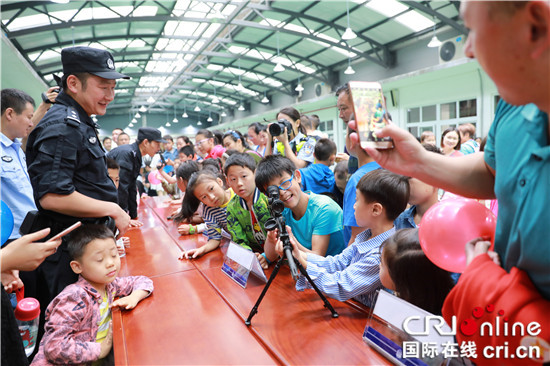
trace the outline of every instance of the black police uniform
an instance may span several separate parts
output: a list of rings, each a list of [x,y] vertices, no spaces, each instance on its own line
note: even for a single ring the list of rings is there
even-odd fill
[[[29,174],[34,193],[35,201],[40,213],[40,226],[53,228],[50,236],[62,230],[77,221],[99,223],[109,221],[109,218],[81,218],[68,216],[60,213],[44,210],[40,205],[40,199],[48,193],[67,195],[76,191],[86,196],[99,200],[117,203],[117,193],[115,185],[108,175],[106,164],[105,154],[97,134],[97,125],[73,98],[61,91],[52,107],[28,137],[26,153]],[[52,299],[67,285],[76,281],[77,277],[68,265],[70,261],[65,240],[56,252],[47,258],[41,266]],[[42,228],[33,227],[32,231]]]
[[[128,212],[132,219],[137,219],[137,191],[136,180],[140,173],[142,162],[142,157],[137,141],[131,144],[118,146],[107,154],[107,157],[116,160],[120,167],[119,177],[120,177],[118,192],[118,201],[121,208]]]

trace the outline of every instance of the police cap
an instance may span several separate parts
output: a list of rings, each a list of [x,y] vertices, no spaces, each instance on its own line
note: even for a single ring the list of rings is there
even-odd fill
[[[130,79],[129,76],[116,72],[114,61],[112,54],[108,51],[89,47],[77,46],[62,49],[61,56],[63,67],[63,71],[64,75],[85,72],[107,79],[117,79],[121,78],[126,79]]]
[[[157,141],[162,143],[166,143],[167,141],[163,139],[160,130],[150,127],[143,127],[138,130],[138,134],[137,141],[142,141],[146,139],[149,141]]]

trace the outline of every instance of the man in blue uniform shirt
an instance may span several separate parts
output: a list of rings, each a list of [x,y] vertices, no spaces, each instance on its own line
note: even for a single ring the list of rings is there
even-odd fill
[[[91,120],[90,115],[105,115],[108,104],[114,99],[115,79],[128,77],[115,71],[113,56],[107,51],[86,47],[70,47],[62,50],[61,56],[63,67],[62,90],[57,97],[54,105],[31,133],[28,140],[26,153],[29,174],[39,215],[31,228],[32,232],[42,226],[52,227],[52,235],[77,221],[100,223],[108,223],[113,221],[121,236],[128,228],[130,217],[117,205],[117,191],[114,184],[108,175],[104,150],[101,145],[97,132],[98,125]],[[42,293],[39,297],[40,303],[45,306],[67,285],[76,281],[77,277],[70,268],[70,259],[64,242],[56,253],[49,257],[35,272],[37,285]]]

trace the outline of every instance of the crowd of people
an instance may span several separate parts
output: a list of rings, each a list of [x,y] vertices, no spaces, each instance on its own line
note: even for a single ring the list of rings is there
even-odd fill
[[[141,198],[168,193],[175,209],[171,218],[177,222],[180,235],[206,235],[206,245],[182,252],[181,260],[197,260],[220,246],[223,230],[230,234],[234,242],[254,252],[264,269],[284,254],[278,230],[266,230],[265,223],[271,216],[268,198],[273,189],[279,194],[295,258],[300,262],[319,289],[328,296],[341,301],[352,299],[373,307],[377,290],[386,290],[431,313],[443,315],[448,322],[470,320],[474,308],[491,305],[500,311],[486,311],[482,321],[496,321],[504,312],[511,322],[540,323],[534,340],[541,350],[535,361],[550,362],[550,301],[550,252],[546,198],[550,192],[550,135],[549,112],[550,5],[540,1],[496,3],[464,2],[461,14],[470,30],[465,55],[476,58],[496,84],[502,97],[491,129],[480,150],[473,123],[445,129],[438,145],[434,133],[427,131],[416,137],[392,124],[376,132],[379,137],[391,137],[395,146],[391,149],[362,148],[357,137],[350,92],[346,84],[336,90],[338,114],[347,127],[345,152],[318,129],[319,116],[302,114],[290,105],[279,110],[272,124],[252,123],[246,131],[201,129],[193,136],[172,137],[150,127],[141,127],[134,142],[121,128],[101,140],[90,115],[103,115],[114,96],[116,79],[128,77],[115,71],[113,56],[107,51],[82,46],[62,49],[63,76],[61,88],[50,88],[36,110],[34,100],[23,91],[12,89],[1,90],[2,199],[14,214],[14,230],[2,249],[2,363],[13,365],[28,364],[17,329],[8,293],[24,285],[27,295],[39,299],[42,309],[39,345],[31,358],[33,365],[80,364],[108,360],[112,355],[111,307],[133,308],[153,291],[152,281],[144,277],[117,277],[120,266],[118,241],[128,229],[142,227],[137,208]],[[441,191],[460,196],[500,201],[493,253],[486,238],[475,238],[464,245],[468,264],[460,278],[434,265],[421,248],[418,231],[425,212],[442,198]],[[506,342],[518,346],[527,340],[498,334],[485,337],[456,334],[458,342],[475,340],[478,347]],[[63,239],[50,238],[78,220],[84,224]],[[295,287],[301,292],[311,286],[301,275]],[[473,362],[490,361],[481,357]]]

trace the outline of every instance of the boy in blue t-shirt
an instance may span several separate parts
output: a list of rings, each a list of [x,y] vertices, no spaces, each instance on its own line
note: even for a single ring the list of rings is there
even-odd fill
[[[305,168],[299,169],[303,180],[301,182],[303,191],[310,191],[317,194],[328,193],[332,193],[335,186],[335,181],[334,174],[330,168],[334,163],[337,150],[336,144],[327,138],[322,138],[317,141],[314,152],[315,163]]]
[[[256,187],[265,193],[268,186],[274,185],[279,187],[280,199],[285,207],[282,215],[298,241],[302,244],[306,251],[322,256],[339,254],[345,247],[342,230],[342,211],[336,202],[326,196],[303,192],[300,187],[301,173],[290,159],[277,155],[270,155],[263,159],[257,167],[255,177]]]

